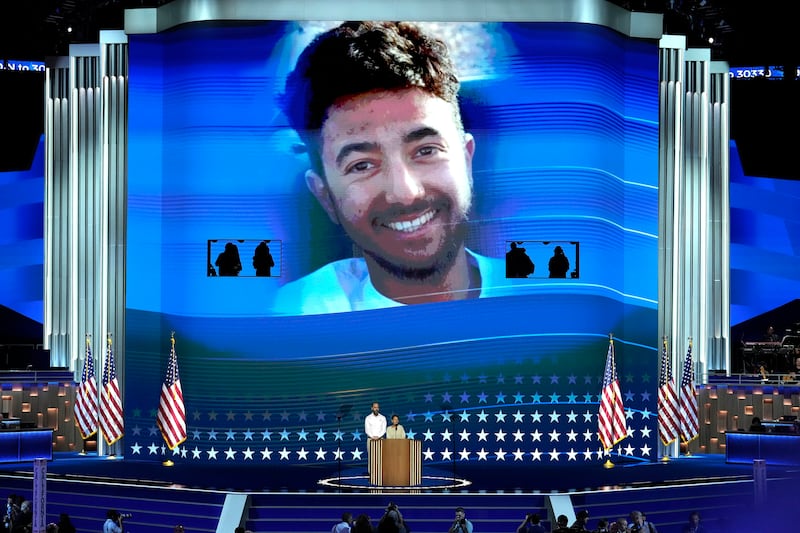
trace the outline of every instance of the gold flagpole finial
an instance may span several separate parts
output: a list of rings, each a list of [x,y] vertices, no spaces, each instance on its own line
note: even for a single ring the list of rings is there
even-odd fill
[[[171,331],[171,344],[174,349],[175,341],[175,331]]]

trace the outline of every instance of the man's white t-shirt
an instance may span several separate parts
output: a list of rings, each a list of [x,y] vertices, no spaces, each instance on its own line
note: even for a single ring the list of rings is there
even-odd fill
[[[406,305],[382,295],[374,286],[370,278],[366,262],[363,258],[352,258],[332,262],[309,274],[282,287],[278,292],[273,310],[276,314],[297,315],[334,313],[395,307]],[[505,278],[505,260],[482,256],[467,250],[469,260],[478,268],[481,278],[480,298],[496,295],[489,289],[503,285]]]

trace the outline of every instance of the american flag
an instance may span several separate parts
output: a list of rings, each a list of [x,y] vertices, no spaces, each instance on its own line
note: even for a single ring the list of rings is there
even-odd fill
[[[185,411],[182,390],[175,349],[174,335],[171,339],[171,350],[165,379],[162,385],[157,421],[163,437],[169,449],[172,450],[185,441],[187,437]]]
[[[681,385],[680,408],[680,429],[681,439],[685,442],[689,442],[695,439],[699,435],[698,405],[694,382],[694,371],[692,359],[692,345],[690,340],[684,364]]]
[[[679,420],[677,395],[675,385],[672,374],[671,363],[667,349],[667,342],[664,338],[662,352],[660,373],[658,395],[658,413],[659,435],[663,443],[666,445],[674,441],[678,438],[679,430]]]
[[[79,428],[82,438],[85,439],[93,435],[97,432],[98,419],[98,398],[94,362],[89,335],[86,335],[86,350],[83,368],[80,383],[77,388],[74,410],[76,422]]]
[[[603,448],[607,451],[627,436],[627,425],[617,373],[615,359],[613,339],[610,339],[608,349],[600,401],[600,406],[598,419],[599,423],[599,438]]]
[[[102,386],[100,406],[100,428],[108,445],[110,445],[121,439],[124,434],[123,410],[119,384],[116,374],[115,362],[112,347],[112,340],[110,335],[107,340],[107,351],[102,380]]]

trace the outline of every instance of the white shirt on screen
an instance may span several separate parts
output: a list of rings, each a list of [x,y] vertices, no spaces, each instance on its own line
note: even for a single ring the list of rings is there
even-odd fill
[[[366,263],[363,258],[352,258],[332,262],[309,274],[282,287],[278,292],[273,311],[277,314],[297,315],[334,313],[395,307],[407,305],[384,296],[376,289],[371,281]],[[469,257],[478,267],[481,277],[481,298],[500,294],[489,294],[489,288],[498,284],[505,279],[505,260],[482,256],[467,250]]]

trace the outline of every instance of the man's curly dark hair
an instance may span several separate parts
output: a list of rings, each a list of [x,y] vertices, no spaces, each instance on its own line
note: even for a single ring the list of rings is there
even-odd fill
[[[312,152],[318,151],[317,140],[329,107],[341,98],[377,90],[391,90],[418,87],[452,104],[457,121],[461,123],[457,100],[459,82],[446,45],[440,40],[424,33],[417,25],[405,22],[350,21],[319,35],[304,49],[286,81],[282,104],[291,126],[295,129]]]

